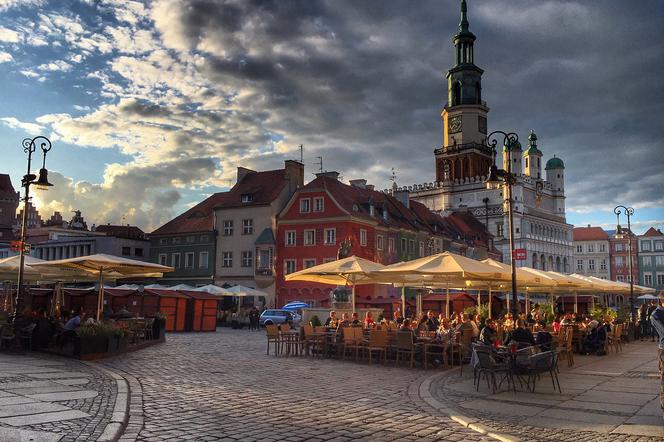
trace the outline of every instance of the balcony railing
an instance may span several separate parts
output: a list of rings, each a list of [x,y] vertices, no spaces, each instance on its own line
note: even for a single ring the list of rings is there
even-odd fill
[[[274,271],[270,268],[256,268],[255,271],[255,275],[258,276],[262,276],[269,277],[273,276]]]

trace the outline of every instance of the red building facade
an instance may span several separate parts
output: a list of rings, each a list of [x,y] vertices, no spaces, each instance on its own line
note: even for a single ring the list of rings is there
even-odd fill
[[[636,285],[639,281],[638,239],[635,235],[629,234],[622,238],[617,238],[615,234],[609,235],[611,279],[615,281],[625,282],[629,282],[629,245],[631,240],[632,260],[632,278]],[[624,233],[627,233],[627,229],[624,229]]]

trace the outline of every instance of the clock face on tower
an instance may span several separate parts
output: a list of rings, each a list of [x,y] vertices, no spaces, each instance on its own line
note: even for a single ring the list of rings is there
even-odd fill
[[[459,115],[449,118],[448,123],[448,131],[450,134],[455,133],[461,132],[462,128],[462,119],[461,115]]]

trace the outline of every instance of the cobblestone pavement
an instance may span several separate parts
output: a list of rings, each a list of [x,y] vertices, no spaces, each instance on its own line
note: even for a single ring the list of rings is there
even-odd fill
[[[97,368],[78,361],[39,353],[25,355],[0,354],[0,439],[82,441],[95,440],[101,435],[110,419],[117,393],[114,381]]]
[[[560,381],[563,393],[554,392],[548,375],[543,377],[537,385],[537,393],[505,391],[491,395],[483,378],[477,393],[473,384],[472,370],[464,370],[464,376],[453,374],[442,374],[431,380],[430,394],[441,406],[448,407],[465,416],[467,420],[489,427],[504,435],[515,436],[522,440],[551,441],[624,441],[664,441],[664,429],[658,395],[658,380],[655,344],[633,343],[625,345],[622,353],[600,357],[594,356],[575,356],[575,366],[569,369],[565,362],[561,363]]]
[[[264,332],[223,329],[214,333],[168,334],[167,343],[98,363],[118,373],[126,373],[137,379],[142,389],[143,417],[138,440],[225,440],[260,441],[283,440],[291,441],[356,440],[423,440],[468,441],[491,440],[456,423],[419,400],[416,389],[422,379],[434,373],[429,371],[333,360],[321,360],[301,357],[279,358],[266,355],[266,340]]]

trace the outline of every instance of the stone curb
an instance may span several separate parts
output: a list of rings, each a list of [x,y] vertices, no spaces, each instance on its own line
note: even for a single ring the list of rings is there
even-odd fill
[[[520,442],[520,438],[500,432],[480,423],[475,419],[462,414],[448,404],[442,402],[433,397],[431,393],[431,385],[434,380],[448,376],[460,371],[460,367],[456,367],[444,373],[439,373],[428,376],[422,379],[419,385],[417,397],[428,405],[443,414],[447,415],[450,419],[463,426],[481,434],[503,442]]]

